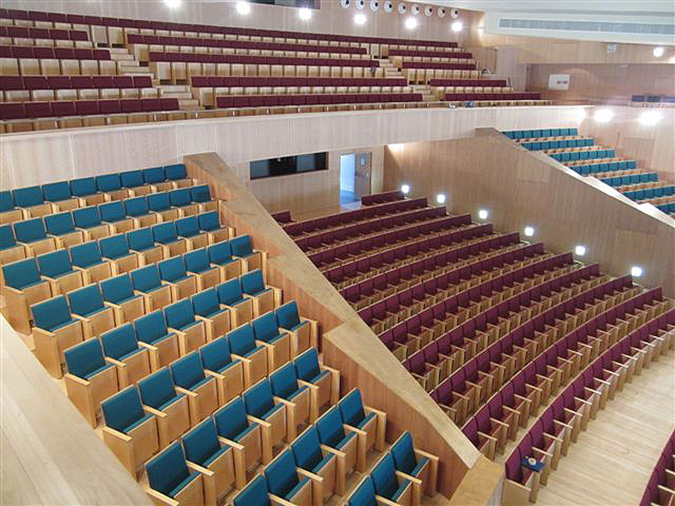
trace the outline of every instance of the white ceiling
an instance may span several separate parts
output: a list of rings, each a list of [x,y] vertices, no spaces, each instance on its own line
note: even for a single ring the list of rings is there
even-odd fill
[[[484,29],[486,33],[497,33],[513,35],[562,38],[579,40],[670,45],[675,45],[675,0],[420,0],[421,2],[463,9],[485,12]],[[575,22],[591,22],[604,24],[603,28],[596,27],[588,30],[578,28],[545,29],[505,27],[499,20],[507,18],[525,22],[533,20],[566,22],[566,26],[573,26]]]

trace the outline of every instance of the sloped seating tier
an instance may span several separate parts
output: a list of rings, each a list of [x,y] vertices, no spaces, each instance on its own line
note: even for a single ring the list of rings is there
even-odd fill
[[[356,44],[367,44],[386,45],[392,47],[424,47],[453,49],[458,47],[457,42],[432,40],[413,40],[378,37],[367,37],[333,34],[296,32],[250,28],[229,27],[131,19],[90,16],[5,9],[0,9],[0,19],[14,20],[23,23],[53,23],[79,25],[88,25],[125,28],[128,33],[136,33],[140,30],[154,30],[156,35],[165,35],[156,32],[186,32],[192,34],[216,35],[225,36],[231,35],[246,38],[274,38],[298,40],[312,40],[321,41],[327,45],[333,45],[338,46]],[[120,43],[120,39],[106,41],[112,43]]]
[[[480,367],[472,366],[464,377],[453,375],[449,381],[455,383],[453,391],[467,398],[477,394],[478,398],[471,405],[454,402],[448,407],[454,416],[458,416],[465,432],[480,449],[487,452],[503,451],[507,436],[513,441],[519,425],[526,426],[528,417],[537,413],[540,405],[545,404],[551,394],[564,385],[592,360],[627,333],[670,310],[668,302],[659,300],[660,293],[657,289],[628,298],[566,333],[557,340],[546,339],[538,350],[533,350],[523,361],[517,374],[499,378],[496,385],[483,382],[483,378],[493,373],[484,371],[481,378]],[[506,432],[500,433],[498,439],[483,447],[485,441],[478,437],[477,431],[490,435],[498,431],[498,427],[503,427]],[[486,392],[475,393],[475,385],[482,382],[483,388],[489,385]],[[500,421],[506,425],[492,424],[491,419]],[[613,297],[615,301],[624,297]]]
[[[474,93],[447,93],[445,96],[445,100],[450,102],[461,101],[513,101],[523,100],[532,101],[536,101],[540,100],[540,92],[510,92],[488,93]]]
[[[361,202],[363,206],[367,206],[387,203],[391,202],[395,202],[405,200],[405,196],[401,190],[394,191],[374,194],[368,195],[361,197]]]
[[[363,57],[368,58],[366,47],[340,47],[312,44],[300,44],[247,41],[241,40],[163,36],[144,35],[129,33],[127,37],[127,44],[131,45],[160,46],[181,46],[184,50],[188,47],[198,47],[216,49],[247,50],[251,50],[263,52],[267,51],[315,53],[336,53],[353,55],[357,58]],[[142,57],[147,55],[147,47],[145,52],[141,51],[139,57],[139,61],[148,61]]]
[[[502,133],[527,149],[535,151],[543,151],[554,159],[562,163],[582,176],[595,177],[604,183],[615,188],[627,197],[635,201],[652,203],[667,214],[671,214],[670,203],[675,201],[675,184],[660,181],[657,173],[639,169],[635,160],[624,160],[618,157],[614,149],[598,149],[593,138],[579,136],[577,128],[564,128],[560,129],[552,129],[509,131]]]
[[[149,53],[149,62],[195,63],[210,64],[232,64],[255,65],[279,65],[329,67],[364,67],[371,68],[380,66],[378,60],[357,58],[352,59],[344,58],[320,58],[298,57],[286,57],[228,54],[164,52],[153,51]]]
[[[105,49],[70,48],[61,47],[37,46],[22,46],[16,45],[12,46],[2,45],[0,48],[0,58],[48,59],[67,60],[111,60],[111,55],[109,50]]]
[[[491,274],[486,274],[475,280],[481,284],[471,286],[472,280],[468,268],[459,268],[439,277],[435,288],[433,283],[425,282],[407,289],[386,299],[382,303],[371,306],[371,311],[360,312],[379,334],[380,338],[401,361],[446,334],[447,345],[461,345],[462,331],[451,332],[459,327],[469,329],[469,335],[477,325],[480,331],[480,337],[458,356],[457,366],[490,344],[486,341],[487,336],[484,332],[488,327],[487,312],[490,304],[497,304],[507,300],[512,302],[531,299],[533,293],[537,293],[548,279],[560,274],[565,274],[571,267],[564,257],[558,256],[524,266],[493,280],[488,279]],[[417,369],[420,364],[419,356],[405,364],[418,373],[424,372]],[[433,381],[428,385],[430,389],[435,385]],[[490,314],[491,320],[495,319],[494,312]],[[461,280],[462,270],[466,279]],[[450,280],[454,281],[454,286],[449,284]]]
[[[505,495],[521,503],[536,501],[539,487],[547,484],[551,471],[557,468],[560,456],[568,454],[570,443],[577,441],[580,431],[586,429],[589,422],[596,417],[597,411],[604,408],[608,400],[612,400],[618,391],[645,367],[672,348],[675,342],[675,308],[631,326],[630,330],[586,358],[566,379],[564,383],[556,386],[552,393],[553,399],[548,408],[538,415],[536,409],[532,413],[538,420],[522,438],[506,460],[506,472]],[[654,493],[657,504],[668,504],[672,499],[672,490],[658,487],[658,481],[653,474],[646,491]],[[640,504],[650,504],[651,495],[645,500]],[[672,455],[668,455],[669,464],[672,468]],[[561,391],[558,390],[568,383],[567,387]]]
[[[459,86],[482,87],[504,87],[508,86],[506,80],[492,79],[454,79],[434,78],[429,81],[429,85],[433,87],[450,87]]]
[[[413,57],[438,58],[468,59],[472,59],[473,57],[472,53],[468,52],[454,51],[451,52],[447,51],[421,50],[391,49],[390,49],[388,54],[390,58],[391,56]]]
[[[256,107],[276,107],[313,105],[318,106],[336,104],[394,103],[410,103],[423,101],[423,95],[419,93],[382,93],[376,94],[357,93],[353,94],[309,94],[287,95],[254,95],[232,96],[216,96],[216,106],[222,109]]]
[[[0,76],[0,90],[4,101],[24,101],[45,99],[50,98],[60,100],[119,98],[121,93],[123,97],[151,97],[157,95],[150,76],[27,76]]]
[[[675,430],[664,447],[661,455],[657,462],[651,475],[639,506],[650,506],[653,504],[667,504],[675,499],[675,485],[674,481],[675,475]]]
[[[393,86],[403,87],[407,86],[407,80],[399,78],[374,78],[370,77],[356,78],[328,77],[297,77],[281,76],[277,77],[235,76],[226,77],[214,76],[194,76],[191,81],[192,88],[212,87],[217,88],[254,88],[277,87],[361,87],[373,87],[378,86],[382,87]]]

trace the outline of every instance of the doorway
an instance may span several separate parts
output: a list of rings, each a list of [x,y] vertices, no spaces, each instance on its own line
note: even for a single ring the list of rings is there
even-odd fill
[[[371,194],[371,152],[357,153],[343,154],[340,158],[340,204],[347,204],[359,201],[362,196]]]

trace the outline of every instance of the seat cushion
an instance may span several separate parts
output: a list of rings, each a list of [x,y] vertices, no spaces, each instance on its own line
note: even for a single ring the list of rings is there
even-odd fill
[[[56,326],[51,329],[52,332],[60,329],[70,325],[77,322],[75,321],[77,320],[71,319],[67,321]]]
[[[257,424],[252,424],[248,426],[247,427],[247,428],[235,436],[234,440],[237,441],[241,440],[243,438],[258,426]]]
[[[264,348],[262,346],[258,346],[244,355],[245,357],[249,357],[250,356],[259,350]]]
[[[372,412],[368,414],[367,414],[365,418],[358,424],[358,428],[362,428],[372,419],[376,417],[376,414]]]
[[[239,360],[235,360],[226,364],[217,371],[215,372],[222,373],[234,365],[239,362]]]
[[[294,497],[297,493],[309,480],[309,478],[305,477],[304,477],[286,494],[285,499],[289,500]]]
[[[422,457],[410,474],[414,477],[418,477],[417,476],[421,471],[424,466],[429,460],[427,457]]]
[[[132,351],[122,356],[117,359],[119,361],[123,361],[126,359],[143,351],[144,348],[139,348],[137,349]]]
[[[223,447],[225,448],[221,448],[218,450],[206,460],[203,463],[203,467],[208,467],[214,460],[227,451],[228,447]]]
[[[400,485],[396,491],[392,496],[390,499],[395,502],[396,502],[405,490],[409,482],[408,480],[404,480]]]
[[[262,415],[262,419],[265,420],[271,416],[277,411],[283,408],[285,406],[282,404],[276,404],[275,406]]]
[[[199,475],[200,474],[196,472],[191,474],[176,486],[169,494],[169,496],[173,498],[191,482],[196,479]]]
[[[158,411],[162,411],[169,406],[176,402],[180,399],[186,395],[181,393],[182,394],[179,394],[175,397],[166,402],[160,406],[159,405]]]
[[[339,450],[339,449],[343,448],[347,443],[357,436],[354,432],[351,432],[346,434],[345,438],[337,444],[335,448]]]
[[[324,377],[330,374],[330,372],[326,370],[322,371],[317,375],[310,379],[309,381],[314,384]]]
[[[312,472],[316,474],[320,472],[327,463],[332,459],[333,455],[333,454],[328,453],[317,465],[312,468]]]
[[[85,375],[85,378],[88,379],[103,371],[112,367],[113,367],[112,364],[107,364]]]
[[[140,425],[151,418],[154,415],[148,414],[145,415],[145,416],[137,420],[128,426],[124,428],[124,433],[128,433],[136,427]]]

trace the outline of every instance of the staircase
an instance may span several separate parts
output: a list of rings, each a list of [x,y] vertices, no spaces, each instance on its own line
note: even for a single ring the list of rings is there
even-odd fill
[[[388,78],[402,78],[404,77],[398,68],[394,66],[392,62],[388,59],[380,59],[379,62],[380,68],[384,69],[385,77]]]
[[[433,94],[430,86],[427,84],[422,85],[410,85],[415,93],[419,93],[423,95],[423,102],[436,102],[440,100]]]
[[[148,67],[143,67],[126,48],[110,48],[111,59],[117,62],[118,74],[131,76],[138,75],[152,75],[152,73]]]
[[[178,98],[180,109],[183,110],[190,111],[203,110],[204,108],[199,105],[198,100],[193,98],[191,92],[191,87],[188,85],[157,85],[156,88],[158,89],[160,98]]]

